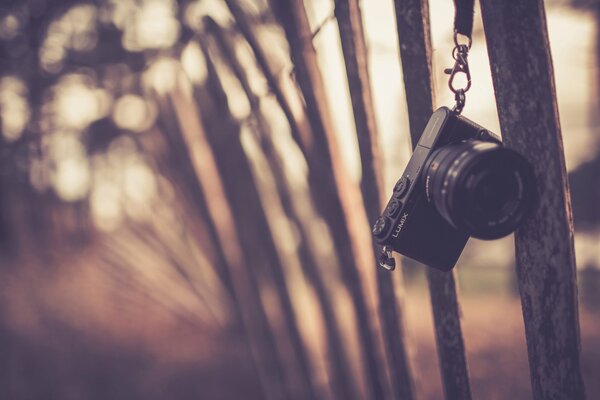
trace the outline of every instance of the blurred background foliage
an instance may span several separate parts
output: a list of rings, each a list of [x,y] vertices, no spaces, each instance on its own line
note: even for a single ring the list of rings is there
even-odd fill
[[[325,187],[316,185],[309,172],[313,167],[295,133],[306,119],[304,99],[297,88],[286,37],[267,0],[27,0],[0,3],[0,331],[0,399],[122,399],[263,398],[265,391],[288,393],[293,398],[332,398],[338,395],[331,378],[332,368],[348,378],[349,390],[364,399],[369,373],[363,369],[363,337],[356,331],[365,317],[356,307],[355,296],[343,262],[335,243],[336,228],[314,203]],[[584,371],[590,398],[599,395],[600,341],[600,230],[599,75],[598,9],[592,1],[548,1],[547,12],[573,202],[580,287]],[[474,395],[483,398],[529,398],[530,391],[520,306],[514,287],[512,238],[490,243],[471,241],[458,266],[465,337]],[[409,155],[408,126],[391,1],[362,2],[386,187],[391,188]],[[349,190],[360,182],[360,160],[332,0],[305,1],[341,156],[340,164],[349,174]],[[402,304],[406,339],[417,398],[440,398],[440,384],[422,267],[403,259],[403,269],[390,275]],[[473,50],[470,56],[474,82],[464,114],[499,132],[481,21],[476,18]],[[435,76],[439,105],[452,103],[441,69],[450,63],[452,2],[430,2]],[[367,312],[373,313],[373,270],[360,270]],[[331,367],[333,353],[342,358]]]

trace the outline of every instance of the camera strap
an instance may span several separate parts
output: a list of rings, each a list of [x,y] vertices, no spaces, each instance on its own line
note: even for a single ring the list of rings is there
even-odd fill
[[[454,0],[455,10],[454,31],[471,39],[473,27],[474,4],[474,0]]]
[[[454,67],[443,70],[446,74],[450,75],[448,83],[450,90],[454,93],[456,103],[453,110],[457,115],[461,113],[466,101],[466,92],[471,88],[471,77],[468,62],[468,53],[471,47],[472,41],[471,37],[473,28],[474,0],[454,0],[455,11],[454,26],[454,42],[455,46],[452,52],[452,56],[455,61]],[[463,74],[466,79],[466,83],[462,87],[456,86],[454,80],[459,74]]]

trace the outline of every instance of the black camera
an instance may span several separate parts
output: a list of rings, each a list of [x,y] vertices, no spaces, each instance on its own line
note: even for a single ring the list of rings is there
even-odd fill
[[[372,232],[378,242],[384,246],[384,254],[393,250],[429,266],[445,271],[453,268],[470,236],[487,240],[496,239],[510,234],[517,228],[532,209],[536,198],[534,170],[524,157],[512,150],[503,148],[500,139],[488,130],[442,106],[433,113],[404,172],[394,187],[393,194],[382,214],[374,224]],[[393,260],[387,265],[393,267]]]

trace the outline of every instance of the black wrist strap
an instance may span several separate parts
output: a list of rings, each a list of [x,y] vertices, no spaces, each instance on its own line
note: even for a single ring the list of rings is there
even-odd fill
[[[474,0],[454,0],[455,10],[455,15],[454,26],[455,32],[463,35],[471,39],[473,27],[474,4]]]

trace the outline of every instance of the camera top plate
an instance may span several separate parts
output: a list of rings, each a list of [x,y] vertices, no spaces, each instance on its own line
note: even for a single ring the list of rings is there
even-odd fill
[[[440,137],[444,127],[452,113],[451,110],[446,107],[441,107],[434,112],[430,118],[427,124],[417,145],[430,149],[434,148],[437,142]]]

